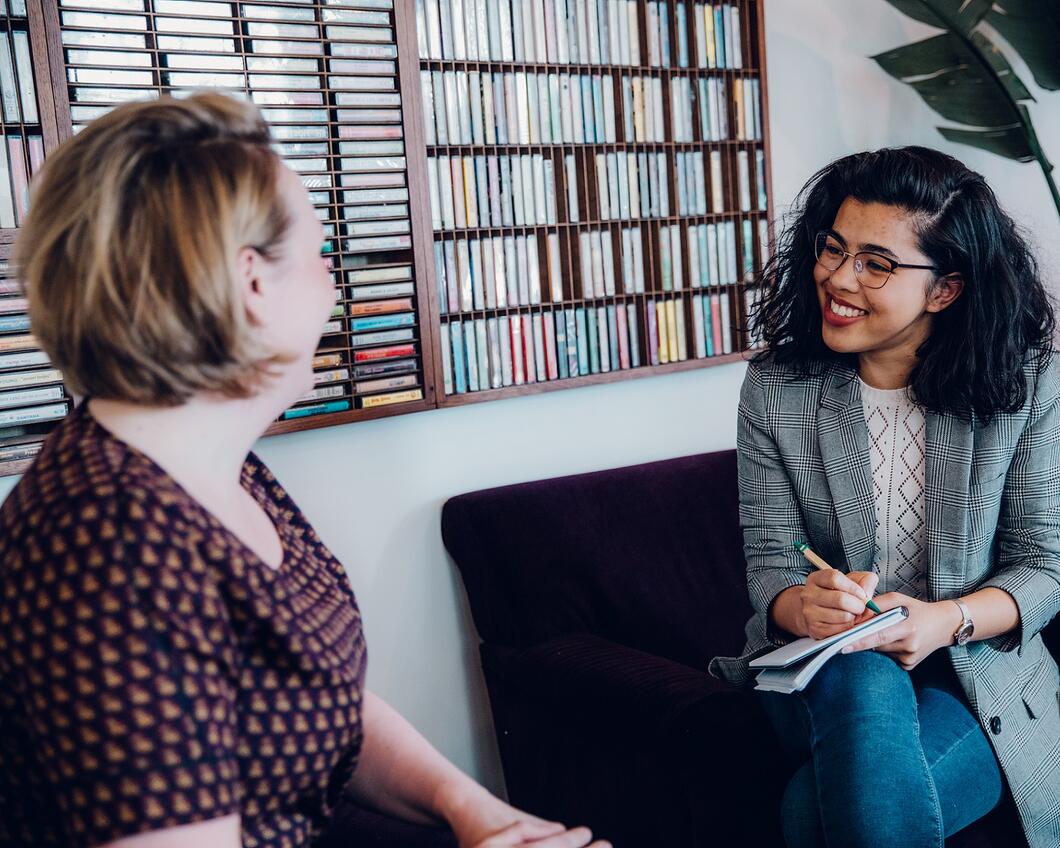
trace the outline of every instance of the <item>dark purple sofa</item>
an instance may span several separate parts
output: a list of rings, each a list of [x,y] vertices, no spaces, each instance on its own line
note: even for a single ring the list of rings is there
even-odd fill
[[[728,451],[469,493],[447,501],[442,512],[442,536],[463,577],[481,643],[481,656],[511,802],[540,815],[589,826],[620,848],[781,845],[776,801],[788,775],[770,728],[752,695],[708,676],[704,670],[712,656],[738,654],[750,612],[739,531],[735,452]],[[947,841],[948,848],[1010,848],[1023,842],[1010,805]],[[1047,635],[1055,655],[1058,624]]]

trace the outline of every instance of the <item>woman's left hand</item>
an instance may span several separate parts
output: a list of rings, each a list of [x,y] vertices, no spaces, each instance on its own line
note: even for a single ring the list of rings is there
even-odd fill
[[[875,596],[874,601],[882,612],[902,606],[908,607],[909,615],[905,621],[869,636],[843,649],[844,653],[870,649],[890,655],[906,670],[911,670],[937,649],[952,644],[954,634],[963,620],[959,609],[952,601],[925,602],[897,592]],[[867,620],[866,616],[858,619],[857,623]]]
[[[515,808],[490,793],[481,786],[467,782],[448,798],[443,808],[445,817],[457,838],[460,848],[506,847],[537,844],[569,846],[580,848],[591,842],[591,834],[585,827],[569,830],[562,824],[544,820]],[[604,848],[608,843],[594,841],[593,846]]]

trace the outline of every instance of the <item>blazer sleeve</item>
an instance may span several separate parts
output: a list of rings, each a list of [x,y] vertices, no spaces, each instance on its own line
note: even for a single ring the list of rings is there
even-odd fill
[[[753,609],[767,620],[766,634],[779,645],[786,640],[768,624],[768,611],[774,599],[785,589],[804,583],[811,566],[795,551],[795,544],[807,537],[796,495],[777,444],[768,425],[766,392],[761,364],[751,363],[742,387],[737,426],[737,450],[740,522],[743,533],[749,595]]]
[[[997,549],[997,571],[979,587],[993,586],[1004,590],[1013,597],[1019,610],[1020,623],[1014,630],[992,640],[996,648],[1007,651],[1023,646],[1046,626],[1060,608],[1060,379],[1055,351],[1038,370],[1028,419],[1016,447],[1007,475],[995,538]]]

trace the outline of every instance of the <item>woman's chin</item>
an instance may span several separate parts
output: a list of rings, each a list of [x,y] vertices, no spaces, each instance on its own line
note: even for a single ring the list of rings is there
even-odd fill
[[[844,354],[860,353],[863,349],[863,345],[859,344],[855,333],[848,332],[848,328],[836,328],[822,320],[822,339],[825,345],[835,353]]]

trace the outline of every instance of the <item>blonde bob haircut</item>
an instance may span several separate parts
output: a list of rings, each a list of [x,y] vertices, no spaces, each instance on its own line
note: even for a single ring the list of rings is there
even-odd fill
[[[269,130],[256,107],[222,95],[204,92],[181,100],[170,97],[124,105],[91,123],[49,157],[33,187],[30,212],[15,247],[15,263],[26,289],[33,332],[74,393],[155,405],[178,405],[195,392],[217,392],[230,397],[250,397],[274,366],[289,357],[269,350],[257,336],[245,309],[236,263],[241,248],[250,247],[270,261],[289,224],[277,186],[279,160],[272,150]]]

